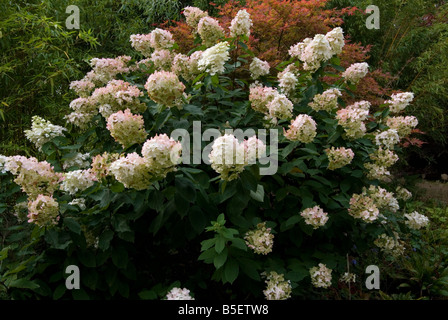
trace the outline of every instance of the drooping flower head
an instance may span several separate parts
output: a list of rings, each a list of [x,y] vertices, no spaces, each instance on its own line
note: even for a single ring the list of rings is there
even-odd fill
[[[391,113],[398,113],[403,110],[411,103],[414,98],[414,94],[411,92],[402,92],[404,93],[400,93],[392,94],[391,99],[384,102],[390,104],[389,107]]]
[[[355,63],[353,64],[344,71],[342,75],[345,80],[350,82],[354,84],[357,84],[361,79],[365,77],[368,72],[368,69],[369,65],[365,62],[361,63]]]
[[[334,110],[338,108],[338,98],[342,95],[339,89],[333,88],[332,88],[325,91],[321,94],[317,94],[313,97],[313,101],[309,103],[309,105],[312,109],[316,111],[325,110],[329,112]]]
[[[145,158],[141,157],[136,153],[128,153],[126,157],[122,157],[116,160],[109,166],[109,170],[117,181],[121,182],[127,188],[132,188],[138,190],[143,190],[148,189],[151,184],[151,176],[149,168],[148,163]]]
[[[198,24],[201,19],[202,18],[208,16],[208,13],[196,7],[195,7],[188,6],[183,9],[183,13],[186,19],[186,23],[196,31]]]

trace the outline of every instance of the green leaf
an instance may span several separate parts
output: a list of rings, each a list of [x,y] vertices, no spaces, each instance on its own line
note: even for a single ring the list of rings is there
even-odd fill
[[[60,284],[55,290],[53,293],[53,300],[57,300],[61,298],[63,296],[67,289],[65,283],[64,284]]]
[[[258,183],[257,180],[253,174],[248,170],[244,170],[240,175],[241,182],[244,188],[256,192],[257,190]]]
[[[231,238],[232,246],[233,247],[240,249],[244,251],[247,251],[247,247],[248,248],[244,240],[240,238],[233,238],[232,240]]]
[[[232,284],[236,279],[238,277],[239,271],[239,266],[237,262],[233,259],[231,259],[225,264],[224,269],[224,275],[226,280]]]
[[[101,250],[105,251],[109,248],[110,244],[110,241],[113,239],[114,233],[112,230],[105,230],[99,237],[98,246]]]
[[[78,257],[80,261],[84,266],[89,267],[96,267],[96,259],[95,254],[89,251],[82,251],[78,252]]]
[[[29,289],[33,290],[39,288],[40,286],[33,281],[27,279],[21,278],[19,279],[17,279],[10,282],[9,287],[12,287],[24,289]]]
[[[205,240],[201,242],[201,251],[203,251],[207,250],[213,246],[215,245],[217,239],[215,236],[214,238]]]
[[[184,178],[180,176],[176,176],[175,184],[176,188],[176,193],[178,194],[184,199],[189,202],[194,203],[196,199],[196,192],[194,184],[188,179]]]
[[[223,236],[219,235],[216,239],[215,247],[215,251],[219,254],[220,253],[224,250],[226,244],[226,240]]]
[[[124,185],[120,182],[116,181],[115,183],[110,186],[110,190],[115,193],[120,193],[124,191],[125,189]]]
[[[256,192],[255,192],[251,190],[250,192],[250,196],[255,200],[259,202],[263,202],[264,200],[264,187],[258,183]]]
[[[63,223],[64,221],[64,226],[65,224],[68,228],[68,229],[77,234],[81,234],[81,227],[79,223],[73,218],[69,217],[65,217]]]
[[[218,269],[223,266],[226,261],[228,256],[228,251],[226,247],[224,250],[214,257],[214,258],[213,262],[216,269]]]
[[[119,248],[114,248],[114,250],[112,252],[112,260],[115,266],[122,269],[126,268],[128,261],[128,254],[126,250],[122,247],[117,247]]]

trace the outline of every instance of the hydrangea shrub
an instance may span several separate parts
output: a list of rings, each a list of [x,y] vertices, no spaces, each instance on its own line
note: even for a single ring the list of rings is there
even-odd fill
[[[289,59],[277,65],[274,72],[268,62],[259,59],[247,45],[252,27],[251,15],[245,10],[240,11],[226,28],[199,8],[187,7],[184,13],[197,46],[187,54],[181,53],[170,32],[157,28],[148,35],[130,35],[130,44],[142,57],[141,61],[124,57],[91,60],[92,70],[83,79],[72,82],[71,88],[79,95],[70,105],[71,113],[66,116],[67,128],[56,126],[36,117],[26,136],[42,150],[39,158],[19,156],[0,157],[1,178],[16,186],[17,205],[6,206],[16,215],[20,228],[29,241],[25,253],[34,255],[7,285],[22,277],[30,284],[28,293],[16,293],[18,297],[37,295],[58,299],[64,297],[103,299],[113,297],[152,299],[190,299],[225,298],[254,298],[279,299],[319,297],[340,280],[348,282],[357,277],[348,272],[346,257],[377,247],[402,253],[409,249],[401,239],[427,225],[428,219],[416,212],[406,214],[400,208],[411,195],[404,187],[392,192],[386,183],[390,177],[389,168],[397,162],[398,143],[419,123],[414,116],[401,116],[413,97],[412,93],[396,94],[372,114],[369,101],[361,100],[348,104],[341,97],[368,73],[366,62],[342,69],[338,57],[346,43],[340,27],[294,44],[289,50]],[[61,275],[66,266],[75,264],[81,268],[81,289],[69,292]],[[341,73],[340,80],[332,84],[324,82],[329,66]],[[205,135],[207,128],[219,133],[213,140]],[[262,174],[268,165],[276,168],[275,172]],[[247,136],[236,134],[241,129]]]

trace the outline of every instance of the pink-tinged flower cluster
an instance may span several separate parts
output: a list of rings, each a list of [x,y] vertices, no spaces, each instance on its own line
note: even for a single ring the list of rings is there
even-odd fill
[[[112,80],[104,87],[102,87],[95,90],[91,97],[92,102],[99,105],[99,111],[105,119],[108,119],[111,114],[128,109],[129,109],[134,113],[143,113],[147,108],[144,103],[140,102],[139,97],[143,96],[143,93],[137,87],[132,85],[129,83],[122,80]]]
[[[130,36],[130,38],[131,46],[137,51],[139,52],[144,56],[148,58],[150,57],[153,50],[151,46],[151,41],[150,43],[151,35],[149,34],[134,34]]]
[[[378,132],[375,136],[375,144],[378,146],[383,146],[388,149],[393,149],[395,145],[399,143],[400,139],[400,137],[397,130],[395,129],[389,129],[387,130],[382,132]]]
[[[95,58],[91,59],[90,64],[93,70],[88,73],[84,79],[89,80],[97,84],[105,84],[110,81],[114,79],[118,74],[127,74],[130,70],[128,66],[131,59],[131,56],[121,56],[114,58]]]
[[[397,200],[392,192],[388,192],[386,189],[376,186],[371,185],[368,189],[363,188],[363,195],[366,195],[373,199],[375,204],[379,210],[386,210],[396,212],[399,210],[399,205]]]
[[[66,128],[56,125],[52,124],[51,122],[44,119],[38,116],[33,116],[32,119],[31,130],[25,130],[24,132],[26,137],[30,142],[34,143],[37,148],[41,151],[43,145],[48,142],[52,139],[58,136],[64,136],[63,131],[67,130]]]
[[[170,172],[176,170],[176,166],[181,162],[181,157],[182,147],[181,143],[169,137],[165,133],[160,135],[157,135],[147,140],[142,147],[142,154],[148,164],[151,175],[157,178],[163,178]]]
[[[158,28],[156,28],[148,35],[150,35],[149,40],[150,45],[154,50],[158,50],[169,49],[173,47],[174,43],[173,37],[172,35],[169,31]]]
[[[66,172],[63,177],[63,180],[61,184],[61,190],[62,190],[72,195],[76,194],[78,192],[83,191],[93,185],[96,180],[97,182],[96,176],[92,173],[90,169],[85,170],[77,170]]]
[[[318,266],[312,267],[309,271],[311,278],[312,285],[317,288],[327,288],[331,286],[332,276],[332,270],[328,268],[327,268],[325,264],[319,263]]]
[[[44,161],[39,162],[35,157],[28,158],[21,156],[13,156],[8,158],[5,164],[5,169],[15,175],[16,175],[14,182],[21,186],[22,191],[26,193],[29,198],[35,198],[38,194],[51,195],[59,188],[59,183],[63,174],[55,172],[52,166],[48,162]]]
[[[262,276],[266,277],[265,284],[266,282],[267,286],[263,293],[267,301],[268,300],[285,300],[291,297],[292,289],[291,285],[290,280],[285,280],[284,275],[280,274],[274,271],[268,273],[264,272],[263,271]]]
[[[35,224],[41,227],[49,227],[57,224],[59,220],[59,205],[55,199],[51,196],[39,194],[36,198],[28,203],[28,213],[27,217],[29,218],[28,222]]]
[[[218,20],[208,16],[204,16],[206,17],[201,18],[198,24],[197,32],[202,40],[202,44],[208,47],[214,46],[218,43],[220,39],[224,38],[224,30],[219,24]]]
[[[159,70],[170,71],[172,67],[173,62],[173,58],[174,58],[171,52],[171,51],[165,49],[161,49],[153,52],[151,55],[150,61],[152,61],[156,70]]]
[[[94,104],[90,98],[81,97],[74,100],[70,103],[70,108],[74,111],[64,117],[68,122],[73,124],[83,129],[87,128],[89,124],[92,119],[98,112],[98,106]]]
[[[244,147],[245,155],[245,164],[255,164],[257,159],[259,159],[265,155],[266,151],[266,145],[259,139],[255,136],[253,136],[242,142],[242,143]]]
[[[114,176],[116,180],[120,182],[127,188],[132,188],[138,190],[144,190],[149,188],[151,184],[151,176],[148,163],[145,158],[139,156],[136,152],[128,154],[126,157],[121,157],[110,164],[109,169],[110,173]]]
[[[333,88],[332,88],[325,91],[321,94],[317,94],[313,97],[313,101],[309,103],[309,105],[312,109],[316,111],[325,110],[329,112],[330,112],[338,108],[338,98],[342,95],[339,89]]]
[[[210,75],[221,74],[225,71],[225,63],[230,59],[229,52],[230,47],[228,42],[224,41],[217,44],[207,49],[203,52],[201,57],[198,62],[198,70],[208,72]]]
[[[256,80],[257,79],[261,76],[268,75],[270,70],[270,66],[268,62],[260,59],[256,57],[254,57],[250,65],[249,64],[249,69],[252,79]]]
[[[89,79],[87,78],[83,78],[83,79],[71,82],[69,88],[74,91],[78,96],[83,97],[88,97],[95,88],[95,83]]]
[[[379,165],[376,163],[371,163],[369,162],[364,164],[364,168],[367,169],[366,176],[368,179],[373,180],[387,181],[390,176],[390,172],[386,167]]]
[[[297,84],[298,79],[294,73],[289,71],[285,71],[287,72],[281,72],[278,79],[279,81],[279,87],[281,90],[281,92],[287,95],[291,95],[293,94]]]
[[[396,189],[396,195],[398,199],[406,201],[412,198],[412,193],[404,187],[398,186]]]
[[[399,159],[398,155],[397,155],[391,150],[387,149],[383,149],[382,146],[378,146],[380,147],[374,151],[375,152],[369,155],[369,156],[372,161],[379,166],[385,167],[387,168],[393,166]]]
[[[174,106],[180,106],[182,97],[185,89],[185,85],[181,82],[176,74],[172,72],[162,71],[157,71],[150,75],[145,85],[145,89],[146,89],[151,100],[161,105],[166,106],[170,108]]]
[[[328,170],[334,170],[345,166],[349,164],[350,164],[354,157],[354,153],[351,148],[340,147],[336,148],[332,147],[331,148],[327,148],[325,151],[329,160]]]
[[[324,210],[319,206],[313,206],[315,207],[305,209],[299,214],[303,217],[306,224],[313,226],[314,229],[318,229],[320,227],[325,225],[329,218],[328,217],[328,213],[324,212]]]
[[[389,128],[394,129],[397,131],[399,137],[402,138],[408,136],[412,131],[418,124],[418,121],[416,117],[412,116],[397,116],[395,117],[388,117],[386,120],[386,124]]]
[[[350,206],[348,212],[351,216],[357,219],[361,219],[367,223],[371,223],[377,219],[379,214],[379,210],[375,203],[373,199],[366,195],[360,194],[353,194],[350,200]]]
[[[390,104],[389,107],[391,113],[398,113],[405,109],[412,101],[414,98],[414,94],[411,92],[406,92],[402,93],[392,94],[391,99],[386,101],[385,102],[385,103]]]
[[[166,300],[195,300],[190,294],[190,290],[183,288],[183,289],[175,287],[176,288],[173,288],[168,292],[166,296]]]
[[[221,179],[229,181],[236,179],[244,169],[245,164],[245,148],[244,144],[240,143],[236,137],[230,134],[226,134],[214,140],[211,151],[208,157],[212,168],[221,175]]]
[[[144,121],[142,115],[133,115],[129,109],[124,110],[126,111],[119,111],[110,115],[107,121],[107,128],[110,132],[112,137],[125,149],[135,144],[143,143],[147,136],[144,126]]]
[[[342,75],[345,80],[351,82],[351,83],[356,84],[363,78],[367,75],[369,65],[365,62],[361,62],[363,63],[355,63],[353,64],[344,71]]]
[[[230,29],[230,37],[244,36],[249,37],[250,35],[250,29],[252,25],[252,20],[250,19],[250,15],[247,11],[243,9],[244,10],[239,10],[235,17],[231,22]]]
[[[204,17],[208,17],[208,13],[196,7],[195,7],[188,6],[183,9],[183,13],[186,19],[186,23],[192,28],[196,31],[198,25],[200,20]]]
[[[181,76],[184,79],[188,81],[193,81],[200,73],[199,67],[198,63],[202,56],[203,51],[196,51],[189,56],[180,53],[175,56],[173,60],[172,68],[172,72],[174,72],[177,76]]]
[[[114,153],[110,154],[110,153],[105,152],[101,155],[96,155],[96,156],[92,158],[91,171],[92,174],[95,175],[96,179],[100,181],[110,175],[110,167],[111,163],[120,158],[120,155],[118,153]]]
[[[334,54],[338,54],[341,52],[344,45],[344,38],[342,29],[338,27],[329,32],[325,35],[321,34],[316,34],[313,39],[309,38],[304,39],[302,42],[296,44],[289,49],[289,56],[296,57],[304,63],[303,68],[310,71],[314,72],[320,67],[322,62],[329,60]]]
[[[416,211],[413,212],[408,214],[404,214],[404,216],[407,220],[406,219],[405,224],[410,228],[416,230],[418,230],[422,228],[427,226],[429,223],[429,219],[425,215],[421,214]]]
[[[405,244],[400,238],[398,234],[399,233],[393,232],[393,236],[389,236],[383,233],[374,241],[374,244],[387,254],[391,254],[395,257],[402,256],[405,250]]]
[[[278,95],[278,91],[276,89],[269,87],[257,86],[253,86],[250,88],[249,101],[251,102],[251,106],[255,111],[267,114],[269,114],[268,104]]]
[[[311,143],[314,139],[317,133],[317,127],[316,123],[311,116],[304,114],[300,114],[293,120],[289,126],[288,130],[283,129],[284,133],[284,136],[288,139],[292,141],[299,141],[303,143]]]
[[[271,252],[272,252],[274,236],[271,232],[271,228],[266,228],[266,222],[256,224],[256,229],[248,231],[245,235],[244,239],[247,246],[252,249],[255,253],[259,254],[266,255]]]
[[[364,103],[357,103],[349,106],[343,109],[337,111],[336,119],[338,120],[338,124],[344,128],[346,138],[351,139],[356,139],[361,138],[365,135],[366,131],[366,127],[363,121],[367,119],[369,111],[364,108],[368,105]]]

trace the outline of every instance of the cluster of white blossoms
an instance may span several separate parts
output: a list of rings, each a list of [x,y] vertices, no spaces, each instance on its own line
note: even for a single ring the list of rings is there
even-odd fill
[[[333,273],[331,269],[327,268],[325,264],[319,263],[318,266],[313,267],[309,270],[311,277],[311,281],[313,286],[319,288],[327,288],[331,286],[332,277],[331,273]]]
[[[428,217],[415,211],[414,212],[406,214],[404,214],[404,216],[407,220],[406,219],[405,223],[409,228],[416,230],[418,230],[428,225],[429,221]]]
[[[249,101],[250,101],[252,109],[258,112],[264,113],[265,114],[269,114],[268,104],[274,99],[278,92],[275,88],[256,85],[250,87]]]
[[[200,20],[204,17],[208,16],[208,13],[196,7],[195,7],[188,6],[183,9],[183,13],[186,19],[186,23],[196,32],[197,27]]]
[[[244,239],[247,246],[256,252],[254,253],[266,255],[271,252],[272,252],[274,236],[271,232],[271,228],[266,228],[266,222],[258,223],[255,230],[249,230],[245,235]]]
[[[229,181],[236,179],[248,164],[254,163],[255,159],[255,154],[259,159],[265,152],[266,148],[263,142],[255,137],[252,137],[240,143],[234,135],[230,134],[226,134],[214,140],[211,151],[208,157],[212,168],[221,175],[221,179]]]
[[[379,214],[379,210],[375,203],[375,201],[370,197],[364,194],[353,194],[350,200],[349,205],[348,213],[353,217],[357,219],[362,219],[365,223],[370,223],[374,221],[378,218]]]
[[[165,133],[160,135],[157,135],[149,139],[143,144],[142,151],[142,156],[144,157],[148,164],[152,175],[159,178],[163,178],[170,172],[176,170],[176,166],[181,162],[181,157],[182,147],[181,143],[169,137]]]
[[[88,124],[91,120],[98,112],[98,106],[89,98],[84,97],[80,97],[72,101],[69,106],[74,111],[64,117],[68,122],[73,124],[84,129],[88,127]]]
[[[61,126],[55,125],[48,121],[38,116],[33,116],[32,119],[31,130],[26,130],[24,131],[26,138],[36,146],[40,150],[42,150],[42,146],[49,141],[54,138],[58,136],[64,136],[63,130],[64,131],[68,130]]]
[[[375,180],[375,179],[382,180],[386,180],[390,175],[388,168],[390,167],[398,161],[398,156],[391,150],[387,149],[383,149],[381,145],[373,153],[369,155],[370,159],[374,162],[365,163],[364,166],[368,171],[366,175],[368,179]]]
[[[328,213],[324,212],[324,210],[318,206],[313,206],[315,207],[305,209],[302,211],[300,215],[304,218],[306,224],[313,226],[314,229],[318,229],[320,227],[325,225],[329,218],[328,217]]]
[[[411,92],[405,92],[401,93],[393,94],[391,96],[391,100],[388,100],[384,102],[388,104],[389,104],[389,109],[391,113],[398,113],[405,109],[412,101],[414,98],[414,94]]]
[[[171,71],[174,57],[171,52],[170,50],[165,49],[161,49],[153,52],[149,60],[153,62],[155,69],[159,71],[163,70],[166,71]]]
[[[116,160],[110,164],[109,169],[110,173],[114,176],[116,180],[120,182],[127,188],[132,188],[138,190],[143,190],[148,188],[151,184],[151,177],[149,168],[148,163],[145,159],[134,152],[126,155],[126,157],[122,157]]]
[[[345,283],[349,284],[351,282],[356,282],[356,274],[347,272],[346,272],[340,277],[339,281],[345,282]]]
[[[396,257],[403,255],[405,248],[404,242],[399,237],[398,233],[394,232],[393,231],[394,236],[389,236],[385,234],[381,234],[374,242],[374,244],[378,247],[384,252],[388,254],[391,254]]]
[[[173,36],[169,31],[157,28],[148,34],[134,34],[130,36],[131,45],[135,50],[139,52],[146,57],[150,57],[153,51],[159,50],[163,50],[172,48],[174,44]]]
[[[385,189],[378,186],[370,185],[368,189],[364,186],[362,194],[367,195],[372,198],[376,206],[381,210],[388,210],[396,213],[399,209],[399,205],[397,200],[392,192],[389,192]]]
[[[180,288],[174,287],[168,292],[166,296],[166,300],[195,300],[190,294],[190,290],[189,290],[186,288]]]
[[[150,75],[144,87],[147,91],[150,98],[155,102],[162,105],[169,107],[177,106],[180,107],[181,105],[180,101],[181,101],[185,89],[185,85],[181,82],[176,74],[172,72],[162,71],[157,71]]]
[[[28,222],[33,223],[41,227],[45,227],[53,225],[56,225],[59,220],[59,205],[57,201],[51,196],[39,194],[34,200],[30,200],[28,204]]]
[[[71,202],[67,203],[70,205],[77,206],[82,210],[85,210],[86,208],[86,203],[85,205],[86,199],[84,198],[75,198]]]
[[[87,160],[90,158],[90,154],[88,153],[83,154],[78,152],[78,153],[73,154],[70,158],[65,158],[65,159],[63,163],[63,168],[64,170],[72,167],[76,167],[80,169],[88,168],[90,166],[90,162]]]
[[[350,83],[356,84],[363,78],[365,77],[368,72],[368,67],[369,67],[368,63],[364,62],[360,63],[355,63],[350,66],[342,73],[342,77],[347,81],[352,82]]]
[[[249,69],[252,79],[256,80],[257,79],[261,76],[268,75],[270,71],[270,67],[269,62],[265,61],[262,60],[256,57],[254,57],[250,65],[249,64]]]
[[[316,123],[310,115],[304,114],[300,114],[293,120],[289,126],[288,130],[283,129],[284,131],[284,136],[288,139],[292,141],[299,141],[303,143],[309,143],[313,141],[317,133],[317,127]]]
[[[297,84],[298,80],[297,76],[293,73],[294,72],[284,70],[284,71],[278,74],[279,87],[282,93],[286,94],[287,95],[291,95],[293,94]]]
[[[196,76],[200,74],[199,65],[199,61],[202,56],[203,51],[196,51],[189,56],[180,53],[175,56],[172,63],[172,72],[188,81],[195,80]]]
[[[27,194],[29,199],[34,198],[41,194],[46,195],[53,195],[54,191],[59,188],[59,183],[62,178],[62,174],[54,171],[54,168],[46,161],[38,161],[35,157],[28,158],[18,155],[16,156],[8,157],[4,165],[4,170],[9,172],[16,176],[14,182],[20,186],[23,192]]]
[[[292,117],[293,103],[288,99],[286,95],[281,93],[274,88],[259,86],[260,85],[255,85],[250,88],[249,100],[251,103],[251,107],[256,111],[264,113],[268,119],[274,123],[276,123],[278,119],[288,119]]]
[[[342,94],[339,89],[333,88],[329,89],[328,89],[321,94],[317,94],[313,97],[313,101],[308,104],[313,110],[317,111],[324,110],[330,112],[338,108],[338,99]]]
[[[404,187],[398,186],[396,189],[396,195],[398,199],[406,201],[412,198],[412,193]]]
[[[252,21],[250,18],[250,14],[245,10],[239,10],[235,17],[234,18],[231,22],[230,29],[229,27],[231,37],[244,36],[249,37],[250,35],[250,29],[252,25]]]
[[[344,128],[346,138],[351,139],[356,139],[361,138],[365,135],[366,131],[366,127],[363,121],[367,119],[369,112],[370,103],[366,101],[362,101],[349,106],[345,108],[341,109],[337,111],[336,119],[338,120],[338,124]]]
[[[364,168],[367,169],[366,176],[368,179],[373,180],[387,181],[391,174],[389,170],[385,167],[374,163],[369,162],[364,164]]]
[[[100,181],[110,175],[111,175],[110,168],[111,163],[120,158],[120,154],[116,153],[112,153],[104,152],[104,153],[100,155],[96,155],[96,156],[92,158],[91,171],[92,175],[93,173],[99,182]]]
[[[322,62],[329,60],[333,55],[341,53],[344,45],[344,37],[342,28],[338,27],[329,32],[325,35],[321,34],[316,34],[313,39],[307,38],[300,42],[292,46],[289,50],[289,56],[296,57],[304,63],[303,68],[310,71],[314,72],[320,67]]]
[[[289,280],[285,280],[284,275],[279,273],[272,271],[268,273],[264,272],[261,275],[266,277],[265,283],[267,284],[266,289],[262,292],[267,300],[285,300],[291,297],[292,288]]]
[[[203,52],[201,57],[198,62],[198,70],[207,72],[211,75],[220,74],[225,71],[225,64],[230,58],[229,54],[229,50],[230,46],[228,42],[224,41],[217,44],[207,49]]]
[[[137,86],[134,86],[129,83],[122,80],[110,80],[106,86],[95,89],[95,90],[90,98],[92,102],[99,106],[99,111],[104,118],[108,119],[110,115],[121,110],[130,109],[131,112],[136,113],[143,113],[148,106],[139,100],[139,97],[143,96],[143,92],[138,89]]]
[[[219,24],[218,20],[208,16],[204,16],[206,17],[201,18],[198,23],[197,32],[202,40],[202,44],[208,47],[216,45],[217,42],[225,36],[223,28]]]
[[[334,170],[345,166],[351,163],[355,155],[351,148],[340,147],[336,148],[332,146],[329,150],[329,148],[325,149],[325,151],[329,161],[328,169],[330,170]]]
[[[92,174],[90,169],[85,170],[77,170],[71,171],[64,173],[63,180],[60,189],[72,195],[76,194],[77,192],[82,191],[92,186],[97,179],[94,174]]]
[[[393,149],[395,145],[399,143],[400,142],[400,138],[396,129],[389,129],[382,132],[378,132],[375,136],[375,142],[377,146],[383,146],[388,149]]]
[[[418,125],[418,121],[416,117],[412,116],[397,116],[395,117],[388,117],[386,120],[386,125],[391,129],[393,129],[397,131],[399,137],[402,138],[408,136],[414,128]]]
[[[107,128],[110,132],[111,136],[125,149],[135,144],[143,143],[147,137],[147,133],[145,130],[143,117],[140,115],[133,115],[129,109],[124,110],[126,111],[119,111],[110,115],[107,121]]]
[[[267,107],[269,111],[269,116],[274,119],[287,119],[292,117],[294,115],[292,114],[293,108],[293,104],[286,96],[286,95],[278,93],[275,96],[267,105]]]

